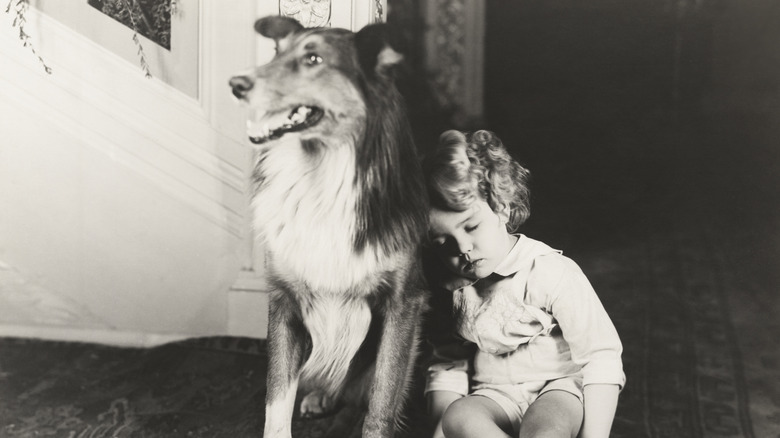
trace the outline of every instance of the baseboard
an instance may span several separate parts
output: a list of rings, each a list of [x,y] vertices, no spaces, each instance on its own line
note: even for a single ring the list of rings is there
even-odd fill
[[[93,343],[125,347],[150,347],[194,337],[193,335],[171,334],[157,334],[109,330],[98,328],[77,328],[58,326],[40,326],[6,325],[0,324],[0,337],[10,337],[40,339],[58,341]]]

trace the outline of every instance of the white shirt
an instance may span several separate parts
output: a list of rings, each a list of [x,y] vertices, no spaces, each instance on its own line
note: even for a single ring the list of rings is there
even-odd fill
[[[582,373],[583,385],[596,383],[624,385],[625,381],[621,360],[622,346],[615,328],[588,280],[575,262],[541,242],[520,234],[516,243],[491,276],[477,281],[458,279],[443,284],[445,288],[452,291],[456,330],[461,337],[476,344],[479,349],[474,359],[474,381],[478,383],[499,384],[514,384],[532,381],[544,381]]]

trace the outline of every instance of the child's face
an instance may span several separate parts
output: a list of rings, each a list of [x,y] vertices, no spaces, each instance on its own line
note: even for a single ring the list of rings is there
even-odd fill
[[[466,278],[479,279],[489,276],[509,252],[515,240],[506,230],[506,217],[502,214],[496,214],[484,200],[477,200],[464,212],[445,211],[433,208],[430,214],[429,238],[432,248],[448,268],[455,273]]]

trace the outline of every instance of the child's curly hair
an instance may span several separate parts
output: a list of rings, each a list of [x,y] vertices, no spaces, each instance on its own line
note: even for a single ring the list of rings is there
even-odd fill
[[[448,130],[441,134],[437,148],[424,159],[423,166],[432,207],[452,211],[464,211],[477,199],[485,200],[495,213],[506,212],[508,217],[506,226],[509,233],[514,231],[530,216],[530,189],[528,185],[531,173],[510,156],[500,139],[493,132],[481,130],[470,133],[463,133],[456,130]]]

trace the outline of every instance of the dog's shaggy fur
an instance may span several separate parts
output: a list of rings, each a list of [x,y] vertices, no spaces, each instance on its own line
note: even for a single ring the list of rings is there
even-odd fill
[[[280,17],[265,17],[254,25],[259,33],[277,41],[277,54],[271,62],[231,78],[232,94],[249,105],[248,136],[257,149],[253,196],[254,227],[266,244],[269,277],[274,289],[271,296],[265,438],[288,437],[298,383],[310,391],[301,404],[302,414],[316,414],[333,408],[336,400],[352,395],[367,402],[368,409],[363,426],[363,437],[393,436],[411,377],[421,316],[427,299],[420,270],[418,247],[427,226],[427,201],[415,149],[401,98],[392,82],[389,67],[401,58],[388,45],[384,25],[371,25],[357,32],[331,28],[304,29],[296,20]]]

